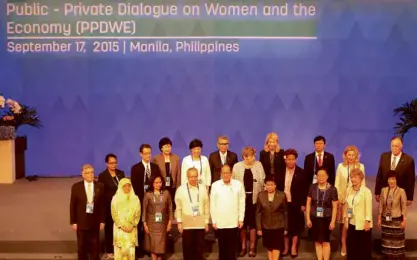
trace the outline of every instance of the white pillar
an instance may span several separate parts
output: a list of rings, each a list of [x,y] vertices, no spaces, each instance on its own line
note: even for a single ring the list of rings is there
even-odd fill
[[[0,184],[13,184],[16,178],[15,159],[15,141],[13,140],[1,140],[0,143]]]

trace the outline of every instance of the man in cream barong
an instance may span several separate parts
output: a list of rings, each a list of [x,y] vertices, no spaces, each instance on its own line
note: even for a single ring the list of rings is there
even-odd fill
[[[187,177],[188,181],[177,189],[175,198],[176,208],[176,218],[179,232],[182,233],[183,257],[184,260],[203,260],[204,238],[205,234],[209,229],[208,225],[210,216],[209,209],[209,197],[205,185],[198,185],[198,172],[196,168],[189,168],[187,171]]]
[[[114,239],[114,254],[115,260],[135,260],[135,247],[138,246],[137,226],[141,215],[141,205],[139,199],[132,188],[131,182],[128,178],[124,178],[119,181],[118,189],[112,200],[111,207],[112,216],[114,221],[114,229],[113,233]]]

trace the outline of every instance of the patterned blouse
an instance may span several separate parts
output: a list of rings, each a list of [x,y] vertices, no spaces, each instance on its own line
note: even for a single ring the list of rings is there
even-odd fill
[[[262,164],[258,161],[257,160],[251,168],[250,168],[252,172],[253,176],[253,204],[256,204],[258,196],[259,193],[265,189],[264,185],[265,173]],[[238,180],[244,185],[244,181],[245,165],[243,161],[242,161],[235,164],[232,171],[232,178]]]
[[[318,189],[318,183],[311,185],[307,196],[311,198],[310,216],[315,217],[316,217],[317,213],[317,207],[323,207],[323,216],[326,217],[331,217],[332,215],[332,202],[337,201],[338,201],[338,194],[337,189],[329,184],[325,190]]]

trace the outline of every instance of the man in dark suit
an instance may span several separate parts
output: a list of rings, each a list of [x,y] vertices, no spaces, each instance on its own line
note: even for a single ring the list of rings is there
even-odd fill
[[[415,178],[415,166],[414,159],[410,156],[402,152],[403,144],[402,139],[398,137],[391,138],[391,152],[386,152],[381,155],[379,165],[376,181],[375,190],[375,197],[378,202],[380,197],[381,191],[382,188],[388,186],[387,179],[387,173],[391,170],[397,171],[397,185],[405,190],[407,197],[407,204],[409,207],[412,203],[414,194]]]
[[[228,150],[229,145],[229,141],[227,136],[219,136],[217,140],[217,146],[219,150],[211,153],[209,156],[209,162],[211,173],[212,174],[211,179],[212,183],[213,183],[218,180],[220,180],[221,171],[221,167],[224,165],[229,165],[232,170],[234,165],[234,164],[238,162],[237,154],[233,152]]]
[[[143,205],[143,201],[144,195],[150,185],[152,185],[149,180],[154,175],[161,175],[159,168],[157,164],[151,162],[152,153],[150,144],[142,144],[139,149],[142,161],[132,166],[131,171],[131,180],[132,186],[134,190],[140,201],[141,205]],[[143,228],[143,224],[140,217],[140,220],[138,226],[138,234],[139,246],[136,255],[141,259],[144,255],[143,244],[144,232]],[[146,213],[142,208],[142,214]]]
[[[327,170],[329,177],[328,181],[331,185],[335,185],[335,160],[333,154],[324,151],[326,145],[326,141],[325,137],[321,136],[316,136],[314,139],[315,152],[309,154],[305,157],[304,164],[304,171],[308,180],[309,184],[316,183],[317,181],[317,172],[319,168],[323,168]]]
[[[91,165],[87,164],[82,167],[82,176],[84,180],[76,183],[72,186],[70,204],[70,223],[73,229],[77,233],[78,255],[78,260],[99,260],[99,232],[104,228],[105,224],[104,188],[104,184],[94,181],[94,169]]]
[[[107,154],[105,158],[106,166],[106,170],[99,174],[98,181],[104,185],[105,209],[106,218],[105,221],[105,251],[108,258],[113,258],[114,251],[113,240],[113,226],[114,222],[111,213],[111,203],[112,199],[116,192],[118,188],[119,181],[125,177],[125,173],[117,168],[117,156],[113,154]]]

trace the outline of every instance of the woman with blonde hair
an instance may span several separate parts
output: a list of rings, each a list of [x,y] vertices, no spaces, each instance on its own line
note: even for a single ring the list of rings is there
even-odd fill
[[[138,239],[137,226],[139,222],[141,211],[141,205],[139,199],[132,188],[131,181],[125,177],[119,181],[118,189],[111,202],[111,211],[114,222],[113,234],[114,252],[115,260],[121,260],[125,259],[130,260],[135,260],[135,247],[138,246]]]
[[[260,161],[264,169],[266,176],[272,175],[276,175],[285,170],[284,150],[280,148],[278,134],[273,132],[272,133],[267,134],[264,145],[264,149],[260,153],[259,161]]]
[[[364,179],[364,173],[359,168],[355,168],[350,171],[350,179],[352,184],[347,193],[343,214],[345,219],[345,224],[348,228],[346,246],[347,244],[347,260],[372,259],[372,228],[373,224],[372,211],[372,192],[367,187],[362,184]]]
[[[264,191],[265,187],[264,185],[265,173],[261,163],[255,159],[256,153],[255,148],[249,147],[245,147],[242,152],[242,161],[235,164],[232,171],[232,178],[240,181],[244,186],[246,195],[245,208],[244,225],[240,232],[240,237],[242,243],[240,257],[246,256],[247,248],[247,230],[249,230],[249,257],[255,257],[256,255],[256,206],[258,195],[260,192]]]
[[[337,215],[337,221],[340,225],[341,243],[341,255],[344,256],[346,255],[346,244],[347,230],[344,226],[343,213],[343,207],[346,202],[346,198],[347,192],[351,187],[352,183],[349,176],[352,169],[360,169],[363,174],[365,174],[365,169],[364,165],[359,162],[359,152],[357,147],[351,145],[346,147],[343,153],[343,162],[338,165],[336,172],[335,187],[338,192],[338,199],[339,201]],[[365,180],[364,178],[361,184],[365,186]]]

